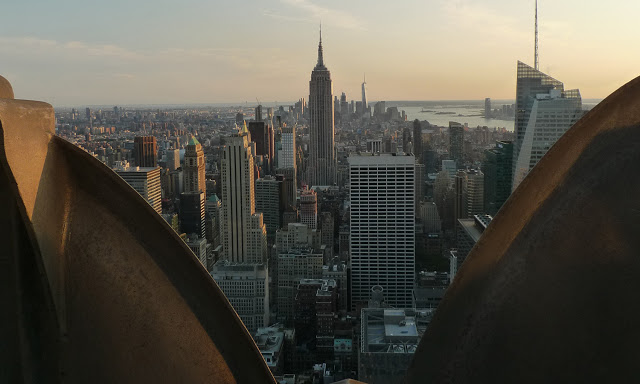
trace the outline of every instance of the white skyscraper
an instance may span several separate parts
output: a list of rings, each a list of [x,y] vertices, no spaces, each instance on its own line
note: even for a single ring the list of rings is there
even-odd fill
[[[322,41],[321,36],[318,48],[318,62],[311,74],[309,103],[310,119],[310,135],[309,158],[307,180],[310,185],[333,185],[336,181],[336,170],[337,166],[334,146],[335,134],[334,121],[333,88],[330,73],[323,61]]]
[[[410,307],[412,303],[411,293],[414,286],[415,276],[415,157],[411,155],[379,154],[350,155],[349,160],[351,214],[350,225],[350,259],[352,274],[351,284],[352,304],[365,303],[370,299],[371,288],[376,285],[382,286],[385,293],[385,299],[390,305],[401,308]]]
[[[363,116],[364,114],[367,118],[368,116],[368,104],[366,94],[366,79],[367,78],[363,79],[362,88],[362,100]]]
[[[267,251],[266,228],[263,221],[262,213],[255,213],[254,165],[252,147],[250,143],[250,137],[245,125],[241,132],[228,138],[222,152],[221,169],[222,202],[221,233],[223,248],[223,258],[232,262],[238,262],[261,263],[266,261]]]
[[[278,168],[296,168],[296,131],[295,126],[287,127],[282,127],[281,142],[281,148],[278,152]]]

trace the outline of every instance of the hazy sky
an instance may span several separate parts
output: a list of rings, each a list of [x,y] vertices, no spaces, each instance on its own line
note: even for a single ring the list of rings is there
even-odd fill
[[[361,0],[283,0],[219,1],[113,0],[100,2],[91,0],[22,0],[3,2],[0,29],[0,73],[12,82],[16,97],[48,101],[56,106],[103,104],[202,103],[273,101],[289,101],[308,96],[308,81],[317,56],[318,24],[322,20],[325,64],[330,68],[336,95],[346,91],[348,98],[359,97],[361,79],[366,72],[369,100],[514,99],[517,59],[533,66],[533,0],[399,0],[391,1]],[[633,0],[586,1],[582,0],[539,0],[540,69],[563,82],[566,88],[580,88],[583,98],[602,98],[640,73],[639,31],[637,25],[640,2]]]

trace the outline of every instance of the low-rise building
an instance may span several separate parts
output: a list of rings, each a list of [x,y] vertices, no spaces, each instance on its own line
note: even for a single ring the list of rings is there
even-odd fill
[[[421,310],[403,309],[366,308],[361,311],[361,333],[359,361],[358,380],[368,383],[385,384],[393,384],[401,382],[408,368],[422,336],[431,320],[434,310],[425,309]]]

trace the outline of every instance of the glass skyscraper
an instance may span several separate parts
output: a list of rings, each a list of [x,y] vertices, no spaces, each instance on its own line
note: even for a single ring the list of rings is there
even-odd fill
[[[563,83],[521,62],[518,62],[517,75],[515,130],[515,139],[513,151],[513,181],[512,190],[515,190],[528,173],[555,143],[582,115],[582,103],[579,90],[564,90]]]

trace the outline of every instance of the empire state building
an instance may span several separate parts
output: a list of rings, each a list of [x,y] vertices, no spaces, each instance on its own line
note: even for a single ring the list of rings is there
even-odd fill
[[[332,83],[329,70],[324,66],[321,33],[318,49],[318,61],[311,74],[309,103],[310,117],[310,137],[309,160],[307,171],[309,185],[333,185],[336,181],[336,159],[334,147],[334,104]]]

